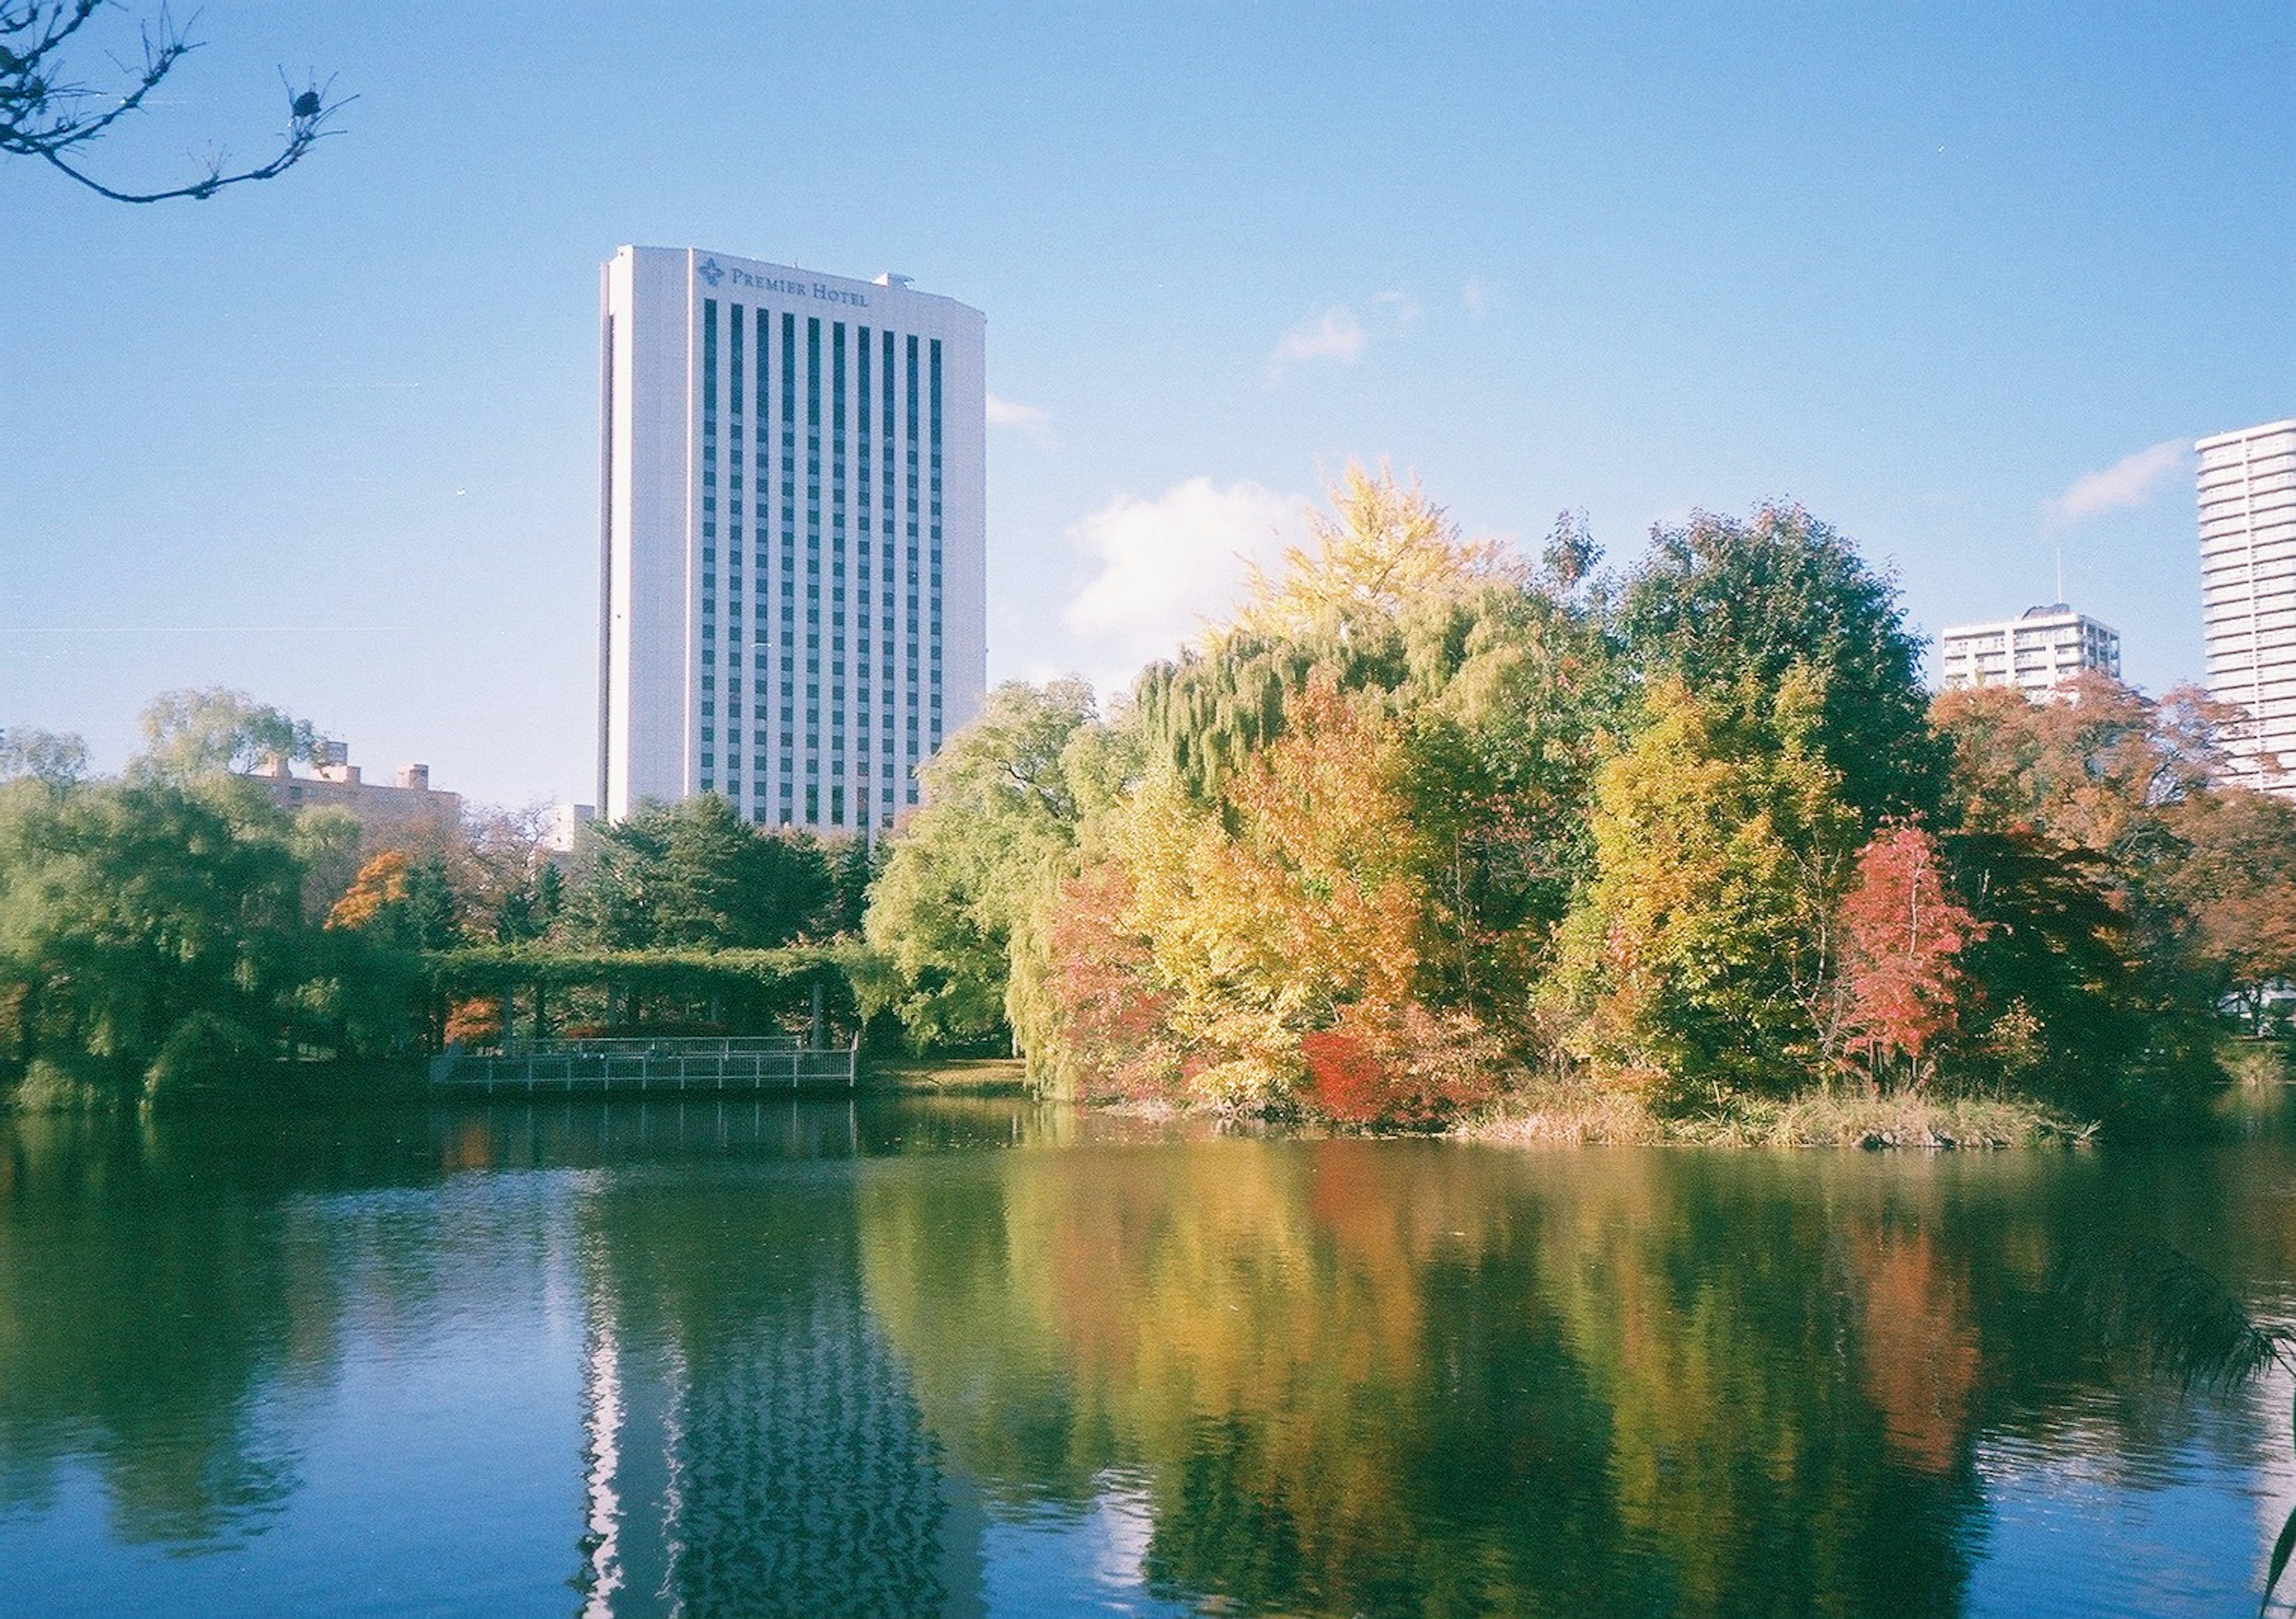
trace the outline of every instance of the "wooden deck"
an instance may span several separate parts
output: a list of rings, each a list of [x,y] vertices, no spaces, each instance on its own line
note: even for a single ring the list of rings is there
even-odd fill
[[[714,1039],[656,1038],[513,1042],[498,1054],[472,1055],[453,1047],[431,1059],[430,1077],[433,1091],[485,1095],[754,1093],[854,1088],[857,1073],[858,1034],[844,1048],[809,1046],[791,1036]]]

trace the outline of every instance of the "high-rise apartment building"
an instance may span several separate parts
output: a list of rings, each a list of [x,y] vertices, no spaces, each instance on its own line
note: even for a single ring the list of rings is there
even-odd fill
[[[2199,439],[2198,499],[2207,683],[2211,697],[2243,708],[2252,722],[2249,734],[2234,740],[2235,780],[2296,797],[2296,421],[2282,421]]]
[[[1943,686],[1947,689],[1983,685],[2012,685],[2033,696],[2046,695],[2083,671],[2095,670],[2118,678],[2120,669],[2120,635],[2112,628],[2059,603],[2031,608],[2015,619],[1945,629],[1939,639]]]
[[[753,822],[871,836],[918,798],[914,770],[980,708],[986,681],[984,315],[889,274],[867,282],[696,249],[624,247],[603,267],[600,813],[619,819],[644,802],[718,791]]]

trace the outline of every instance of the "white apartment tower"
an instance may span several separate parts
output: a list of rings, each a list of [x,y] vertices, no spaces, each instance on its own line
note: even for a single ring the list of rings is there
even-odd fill
[[[1943,687],[1948,689],[1974,686],[2012,685],[2031,696],[2045,696],[2084,671],[2095,670],[2118,679],[2120,670],[2120,636],[2111,627],[2074,610],[2062,602],[2031,608],[2015,619],[1947,628],[1939,637]]]
[[[868,282],[697,249],[624,247],[603,267],[599,809],[616,820],[643,803],[718,791],[754,822],[872,837],[918,797],[914,770],[980,708],[986,683],[984,315],[889,274]]]
[[[2236,781],[2296,797],[2296,421],[2282,421],[2199,439],[2198,499],[2207,683],[2211,697],[2243,707],[2253,724],[2250,734],[2234,740]]]

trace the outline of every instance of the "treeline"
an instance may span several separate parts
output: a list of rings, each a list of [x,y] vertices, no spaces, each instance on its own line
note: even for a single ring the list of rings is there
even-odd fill
[[[1829,527],[1793,506],[1664,527],[1631,569],[1603,575],[1584,521],[1566,516],[1535,563],[1467,540],[1417,490],[1354,470],[1278,575],[1257,576],[1236,611],[1103,715],[1082,683],[1005,687],[927,769],[929,801],[896,843],[865,920],[887,975],[879,993],[920,1043],[1015,1038],[1040,1082],[1066,1093],[1201,1100],[1369,1121],[1436,1120],[1522,1086],[1622,1102],[1661,1116],[1832,1084],[2030,1096],[2091,1117],[2183,1108],[2210,1083],[2227,1005],[2261,1024],[2268,984],[2296,972],[2296,806],[2218,781],[2236,715],[2185,689],[2157,700],[2097,675],[2046,703],[2002,688],[1929,696],[1895,587]]]
[[[157,1097],[176,1087],[261,1075],[280,1059],[385,1059],[435,1048],[447,1040],[493,1041],[521,990],[529,993],[528,1033],[619,1025],[730,1027],[803,1016],[814,982],[844,980],[811,946],[857,932],[871,871],[865,848],[770,833],[742,822],[722,797],[708,796],[587,830],[570,854],[545,849],[541,813],[490,813],[366,833],[340,809],[283,810],[246,772],[268,757],[311,758],[319,740],[308,724],[229,691],[168,693],[144,716],[145,745],[119,778],[89,779],[78,740],[16,728],[0,734],[0,1093],[30,1104]]]

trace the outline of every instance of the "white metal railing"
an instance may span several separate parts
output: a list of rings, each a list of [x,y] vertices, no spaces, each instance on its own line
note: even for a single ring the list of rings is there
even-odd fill
[[[783,1036],[750,1041],[644,1041],[529,1043],[533,1045],[569,1044],[583,1050],[515,1050],[496,1057],[447,1053],[431,1064],[433,1086],[494,1094],[545,1092],[746,1092],[827,1085],[852,1087],[857,1077],[858,1034],[845,1049],[804,1047]]]

